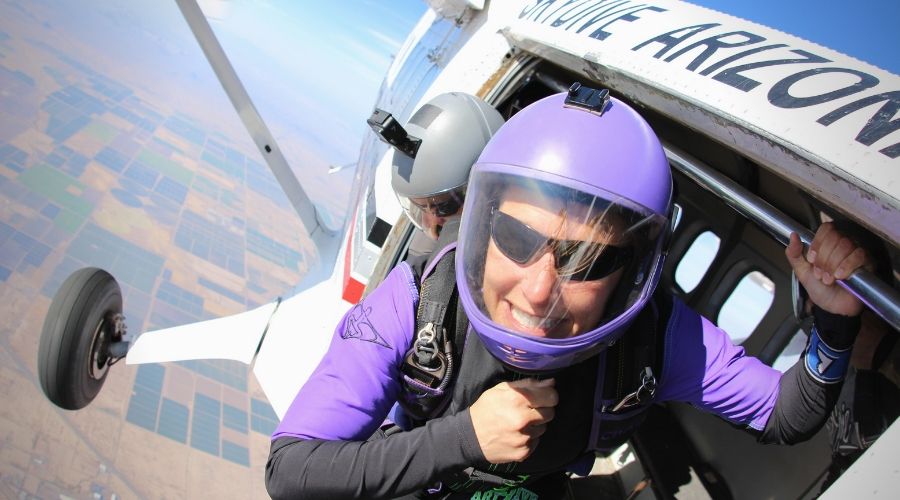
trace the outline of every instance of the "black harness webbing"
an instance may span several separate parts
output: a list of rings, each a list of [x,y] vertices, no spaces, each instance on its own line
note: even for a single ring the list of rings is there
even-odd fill
[[[455,277],[455,266],[454,251],[449,251],[438,262],[432,273],[420,282],[420,297],[416,317],[416,336],[410,349],[405,356],[402,368],[404,393],[399,402],[404,411],[415,421],[421,423],[442,411],[450,399],[449,392],[455,379],[455,370],[459,363],[468,322],[463,310],[459,305]],[[416,280],[421,281],[417,274]]]
[[[605,381],[616,381],[616,384],[604,383],[603,400],[615,402],[603,410],[613,413],[641,406],[648,406],[654,402],[656,388],[662,369],[662,357],[656,354],[661,351],[664,335],[660,335],[660,327],[664,328],[671,314],[672,300],[665,294],[656,293],[640,313],[625,335],[614,344],[609,347],[606,356]]]

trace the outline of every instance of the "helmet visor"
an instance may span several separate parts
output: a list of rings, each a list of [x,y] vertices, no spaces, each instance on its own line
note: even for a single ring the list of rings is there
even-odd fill
[[[622,197],[587,186],[577,185],[566,179],[526,178],[508,173],[482,171],[473,174],[460,241],[465,275],[465,291],[486,321],[510,334],[562,341],[573,339],[613,321],[644,295],[652,291],[667,219]]]
[[[409,197],[398,194],[398,199],[403,209],[413,224],[434,239],[437,239],[443,226],[448,220],[459,217],[462,210],[466,192],[466,186],[464,185],[453,189],[428,196],[418,197]]]

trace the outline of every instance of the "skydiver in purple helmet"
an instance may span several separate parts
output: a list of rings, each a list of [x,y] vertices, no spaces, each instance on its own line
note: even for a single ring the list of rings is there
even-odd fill
[[[733,345],[724,331],[657,286],[673,221],[672,176],[658,137],[636,111],[603,91],[575,86],[570,91],[537,101],[516,114],[493,136],[471,171],[457,244],[441,250],[420,279],[405,262],[398,265],[380,286],[347,313],[337,327],[327,354],[300,391],[274,434],[266,474],[267,491],[275,498],[572,498],[568,472],[585,470],[597,452],[607,452],[624,442],[637,427],[651,403],[684,401],[748,430],[764,443],[794,443],[811,437],[830,412],[846,369],[863,304],[835,282],[870,264],[866,253],[828,224],[821,225],[807,251],[794,234],[785,254],[814,305],[815,324],[805,355],[784,375]],[[429,289],[431,279],[452,285]],[[428,380],[429,368],[443,375]],[[456,283],[455,293],[438,293]]]

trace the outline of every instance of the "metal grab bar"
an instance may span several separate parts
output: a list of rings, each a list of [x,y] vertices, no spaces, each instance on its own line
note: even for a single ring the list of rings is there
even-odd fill
[[[730,206],[765,230],[777,240],[786,246],[792,232],[797,233],[803,243],[809,245],[814,237],[814,233],[729,178],[687,154],[668,144],[663,147],[671,165],[699,185],[722,199]],[[861,268],[844,280],[838,280],[839,284],[859,299],[868,307],[891,325],[895,330],[900,330],[900,294],[867,270]]]

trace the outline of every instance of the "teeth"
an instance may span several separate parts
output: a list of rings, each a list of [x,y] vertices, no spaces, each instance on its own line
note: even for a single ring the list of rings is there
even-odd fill
[[[511,309],[511,313],[514,319],[525,327],[532,329],[540,329],[549,330],[556,326],[561,320],[561,318],[544,318],[528,314],[514,307]]]

